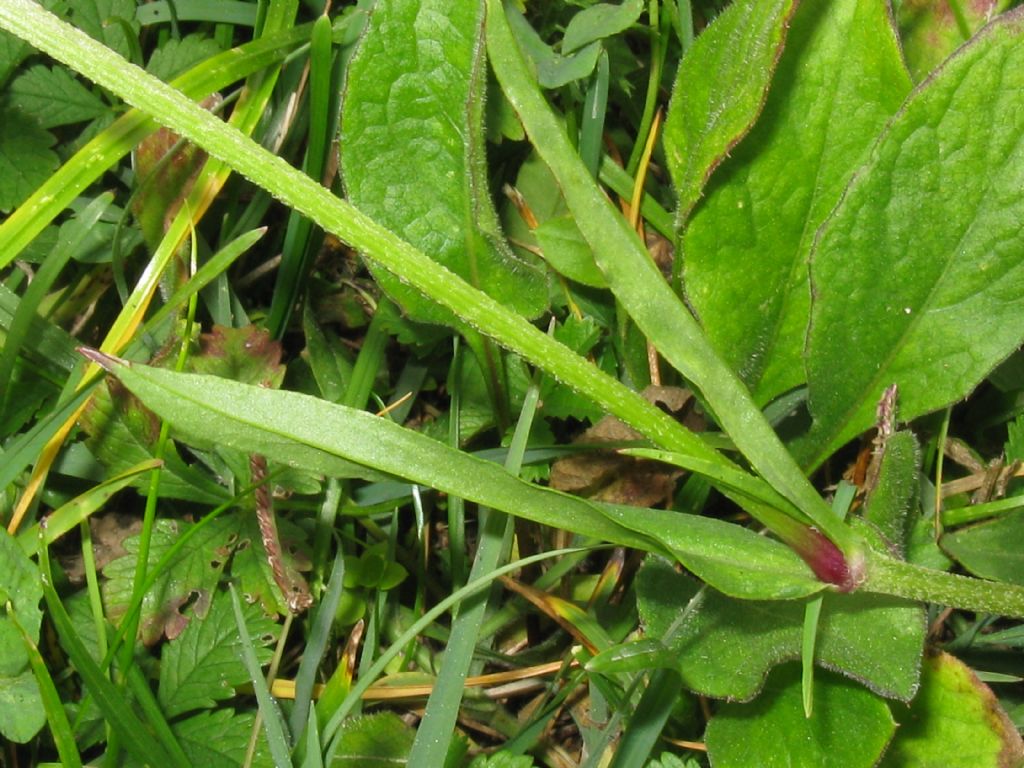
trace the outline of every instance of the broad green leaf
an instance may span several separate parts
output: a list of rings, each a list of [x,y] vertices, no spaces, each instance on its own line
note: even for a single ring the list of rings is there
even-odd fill
[[[1013,513],[945,534],[940,541],[941,548],[969,571],[980,577],[1011,583],[1024,585],[1024,511]]]
[[[757,694],[770,670],[779,663],[800,658],[804,608],[804,601],[778,602],[738,601],[708,589],[698,592],[699,584],[672,569],[666,561],[648,556],[638,578],[638,605],[647,637],[661,642],[672,651],[687,687],[706,696],[747,701]],[[916,689],[925,630],[921,608],[895,599],[857,593],[845,595],[826,593],[819,623],[815,660],[819,665],[854,678],[883,695],[909,701]]]
[[[46,723],[46,715],[37,681],[27,662],[27,657],[24,670],[14,675],[0,675],[0,735],[11,742],[23,744],[30,741]],[[0,626],[8,625],[7,619],[0,619]],[[19,635],[17,644],[22,644]]]
[[[805,382],[803,351],[810,309],[807,260],[817,228],[836,205],[848,180],[881,130],[912,88],[890,20],[888,5],[882,0],[838,0],[824,3],[803,3],[793,18],[771,90],[754,127],[712,176],[703,199],[692,213],[682,238],[685,291],[714,346],[747,384],[760,404]]]
[[[789,665],[773,675],[761,696],[752,704],[724,704],[709,723],[705,735],[709,756],[715,768],[789,768],[793,766],[828,766],[832,768],[874,768],[897,728],[884,701],[848,680],[826,673],[816,675],[814,683],[814,708],[812,717],[808,719],[803,712],[799,669],[797,665]]]
[[[106,112],[109,108],[101,99],[76,79],[63,66],[47,67],[43,65],[34,65],[13,79],[8,90],[10,103],[24,114],[33,118],[44,128],[49,128],[88,121]]]
[[[0,104],[0,213],[8,213],[19,204],[59,166],[58,157],[51,149],[56,140],[52,134],[42,128],[34,121],[8,105]]]
[[[357,716],[347,719],[339,730],[338,744],[329,768],[394,768],[407,765],[407,758],[413,742],[414,734],[411,728],[392,712],[381,712],[376,714]]]
[[[236,696],[235,687],[248,681],[248,673],[240,658],[238,630],[227,593],[221,592],[214,598],[208,614],[202,618],[193,618],[182,634],[164,646],[161,656],[158,697],[165,715],[170,718],[192,710],[214,707],[216,702]],[[244,609],[247,627],[259,661],[265,664],[273,654],[266,646],[274,641],[278,627],[259,607],[248,603]]]
[[[873,422],[876,403],[885,387],[899,384],[899,418],[907,421],[964,397],[1024,340],[1024,252],[1019,223],[1024,214],[1024,198],[1019,194],[1024,165],[1024,53],[1024,15],[1016,10],[990,25],[915,92],[892,122],[819,234],[811,258],[813,300],[807,350],[809,405],[815,424],[796,448],[805,465],[812,468]]]
[[[994,15],[1008,4],[999,0],[973,0],[969,2],[957,2],[954,7],[948,3],[916,0],[912,2],[903,2],[895,5],[896,17],[900,30],[905,58],[915,81],[923,79],[972,34],[976,32]],[[966,24],[966,30],[961,26],[956,14],[962,14],[962,19]]]
[[[674,556],[703,579],[729,594],[754,599],[787,599],[815,593],[824,586],[788,547],[746,529],[714,519],[659,510],[597,504],[525,483],[495,464],[458,451],[385,419],[294,392],[270,390],[214,377],[185,374],[139,365],[127,366],[110,358],[100,358],[145,405],[169,421],[179,433],[192,439],[261,454],[287,465],[306,468],[323,467],[338,457],[359,464],[545,524],[624,545]]]
[[[724,160],[727,153],[751,127],[762,107],[772,74],[784,43],[787,25],[796,7],[796,0],[745,0],[732,4],[696,39],[681,61],[667,115],[663,137],[667,163],[675,184],[678,198],[678,223],[682,224],[700,197],[703,186],[714,169]]]
[[[999,768],[1024,765],[1024,745],[1019,734],[989,688],[979,680],[972,670],[955,657],[941,652],[927,658],[923,670],[921,691],[909,708],[897,708],[894,712],[899,728],[891,746],[880,764],[880,768],[901,768],[908,765],[917,768]]]
[[[543,274],[514,255],[501,236],[487,187],[482,119],[486,76],[481,42],[483,6],[481,0],[448,1],[388,0],[378,3],[349,66],[341,129],[343,175],[348,196],[355,206],[485,292],[530,318],[540,314],[547,301]],[[454,316],[370,261],[377,281],[416,319],[451,323]]]
[[[617,5],[603,3],[590,6],[576,13],[567,25],[562,44],[562,53],[569,53],[578,49],[589,43],[616,35],[628,29],[639,17],[643,10],[643,0],[624,0]]]

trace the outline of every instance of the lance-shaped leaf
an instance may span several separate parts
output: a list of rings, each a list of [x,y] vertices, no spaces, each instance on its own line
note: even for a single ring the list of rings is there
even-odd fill
[[[483,6],[479,0],[439,1],[391,0],[378,3],[349,68],[341,130],[342,170],[348,197],[358,208],[481,289],[530,318],[542,312],[547,298],[544,278],[537,269],[516,257],[501,236],[487,189],[482,120],[486,75],[481,41]],[[452,316],[393,275],[369,263],[378,282],[415,318],[435,322],[453,322]]]
[[[126,365],[116,359],[91,351],[87,354],[113,372],[147,407],[168,420],[180,434],[205,443],[215,438],[220,445],[265,455],[268,459],[307,469],[326,471],[334,464],[354,462],[543,524],[623,545],[674,557],[697,575],[731,596],[752,599],[787,599],[810,595],[826,587],[791,549],[742,527],[709,518],[661,510],[596,504],[524,482],[493,463],[450,448],[423,435],[367,413],[294,392],[270,390],[215,377],[180,373],[139,365]]]
[[[784,43],[787,23],[795,10],[796,0],[760,0],[733,3],[695,41],[680,64],[668,113],[663,137],[668,165],[677,189],[679,221],[683,222],[698,200],[705,182],[729,151],[751,127],[762,107],[770,80]]]
[[[965,397],[995,365],[1017,348],[1024,337],[1024,239],[1020,238],[1024,209],[1024,13],[1016,11],[991,24],[914,93],[895,118],[820,233],[810,260],[813,297],[807,354],[810,406],[815,425],[797,449],[806,467],[816,466],[846,441],[871,425],[881,392],[894,382],[900,387],[899,416],[906,421]]]
[[[810,308],[810,294],[806,262],[817,229],[836,204],[851,175],[887,121],[895,113],[911,88],[886,3],[879,1],[841,0],[827,3],[804,3],[795,15],[769,96],[754,128],[714,174],[683,235],[685,291],[714,346],[748,384],[760,404],[806,381],[802,356]]]

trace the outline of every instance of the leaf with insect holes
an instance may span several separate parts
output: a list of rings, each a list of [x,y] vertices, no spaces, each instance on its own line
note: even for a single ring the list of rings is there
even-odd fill
[[[191,614],[200,617],[206,614],[230,551],[232,531],[225,524],[225,518],[220,518],[191,538],[187,545],[173,558],[144,597],[140,623],[140,636],[146,645],[152,645],[165,635],[172,639],[180,635],[190,621],[181,611],[187,604],[191,604]],[[108,617],[117,622],[127,610],[132,594],[139,544],[139,536],[133,536],[122,542],[127,554],[110,562],[103,570],[104,577],[103,594]],[[156,565],[177,539],[191,524],[162,518],[154,526],[147,572],[153,573]]]
[[[1024,45],[1024,10],[1018,9],[998,18],[948,61],[907,99],[819,232],[811,257],[812,307],[806,354],[812,428],[792,448],[805,467],[813,468],[874,422],[875,406],[883,390],[895,383],[899,388],[899,418],[905,422],[963,398],[1024,340],[1024,243],[1019,234],[1024,213]]]
[[[206,617],[192,619],[181,635],[164,645],[161,657],[158,699],[166,716],[172,718],[189,711],[213,707],[219,701],[235,696],[235,688],[250,680],[240,654],[241,643],[230,599],[226,592],[217,592]],[[246,624],[259,661],[265,664],[273,654],[267,646],[275,640],[279,626],[258,607],[247,603],[244,607]]]
[[[151,645],[165,635],[170,639],[178,637],[194,617],[202,618],[207,615],[221,577],[227,567],[248,602],[258,602],[265,612],[282,614],[287,609],[273,579],[253,510],[243,510],[214,519],[194,535],[185,547],[176,554],[144,599],[140,632],[143,641]],[[115,620],[124,614],[131,596],[139,537],[130,537],[123,542],[127,555],[111,562],[102,570],[105,577],[104,594],[109,616]],[[151,546],[149,568],[153,569],[170,547],[193,524],[161,519],[156,526]],[[284,548],[284,555],[292,567],[302,571],[309,567],[303,546],[304,534],[280,518],[278,524]],[[189,605],[188,614],[182,612]]]
[[[761,405],[805,382],[803,351],[811,305],[807,261],[816,230],[838,201],[846,184],[889,118],[895,113],[911,88],[887,6],[881,2],[836,0],[825,3],[802,3],[794,15],[772,85],[756,124],[712,175],[701,201],[692,212],[682,239],[684,290],[714,346],[745,382]]]
[[[482,118],[487,79],[482,36],[483,4],[478,0],[389,0],[376,4],[367,29],[349,64],[341,130],[343,178],[349,199],[358,208],[488,294],[526,316],[535,317],[545,308],[547,297],[545,278],[536,267],[513,254],[500,233],[487,186]],[[413,318],[439,323],[455,323],[454,316],[406,285],[400,278],[369,263],[379,283]]]
[[[799,665],[791,664],[773,673],[762,695],[750,704],[727,703],[721,706],[708,724],[705,737],[709,757],[716,768],[749,768],[753,766],[828,766],[832,768],[873,768],[885,750],[896,728],[886,702],[850,681],[829,673],[817,673],[814,680],[813,713],[809,719],[804,713]]]

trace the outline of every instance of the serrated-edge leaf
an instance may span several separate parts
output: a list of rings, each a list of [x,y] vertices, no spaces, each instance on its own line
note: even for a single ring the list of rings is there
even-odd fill
[[[29,68],[17,76],[10,84],[8,92],[11,103],[23,113],[34,118],[43,129],[82,122],[95,118],[107,111],[108,107],[104,102],[70,74],[64,67],[56,66],[51,68],[40,64]]]
[[[218,593],[205,617],[192,619],[182,634],[164,646],[161,658],[158,697],[165,715],[170,718],[192,710],[214,707],[215,702],[235,696],[235,687],[248,680],[248,674],[240,658],[240,640],[234,615],[226,593]],[[273,640],[277,625],[257,606],[248,604],[242,608],[246,625],[259,662],[266,663],[272,654],[265,646]]]

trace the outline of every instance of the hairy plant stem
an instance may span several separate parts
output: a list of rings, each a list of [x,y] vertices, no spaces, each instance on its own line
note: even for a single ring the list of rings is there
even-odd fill
[[[868,556],[865,581],[860,588],[864,591],[915,600],[937,603],[965,610],[1024,618],[1024,587],[952,574],[899,561],[872,551]]]

